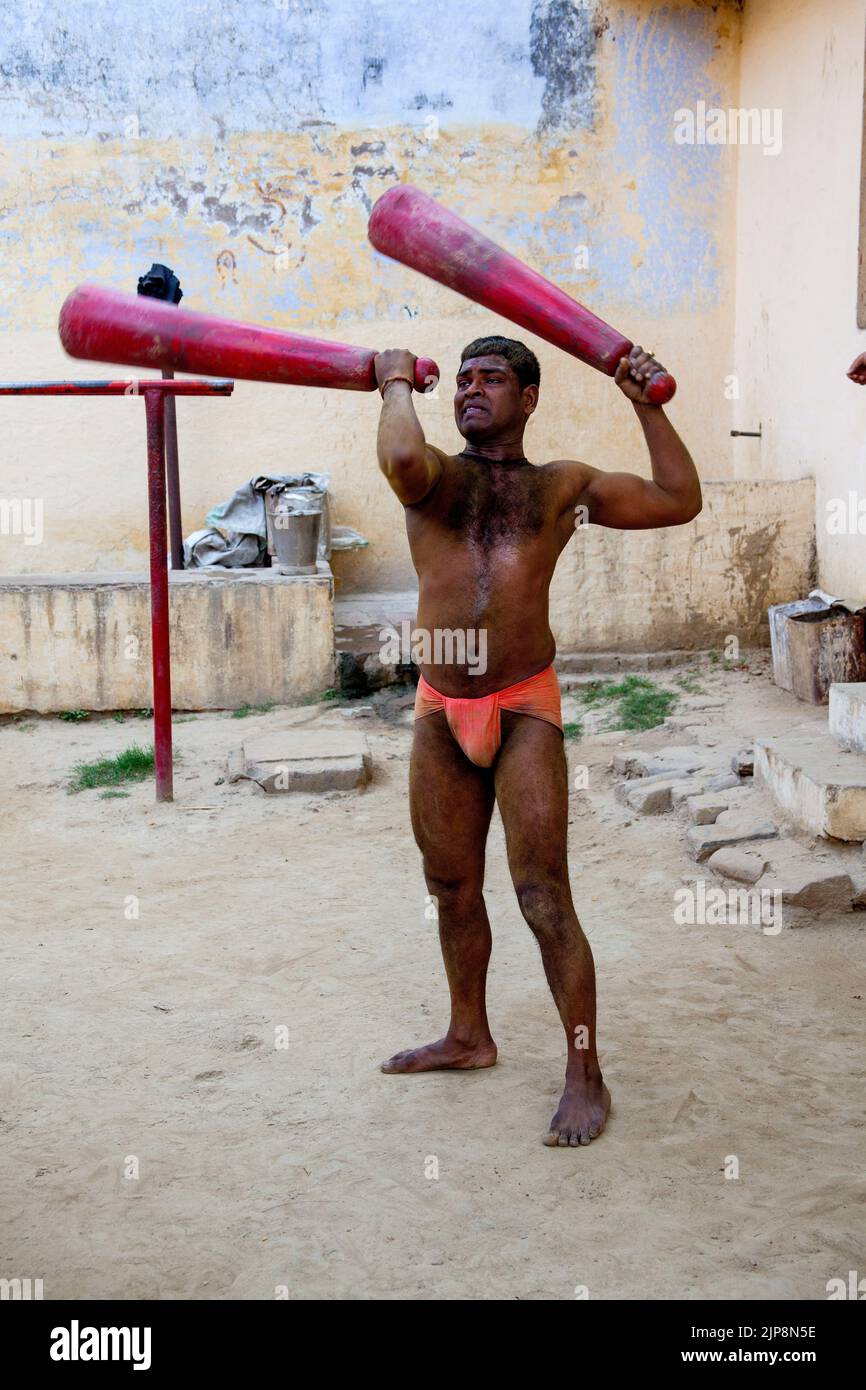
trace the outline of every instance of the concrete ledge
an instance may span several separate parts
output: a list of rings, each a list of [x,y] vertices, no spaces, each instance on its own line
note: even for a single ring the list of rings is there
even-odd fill
[[[173,706],[177,709],[233,709],[248,704],[287,703],[331,687],[334,681],[333,628],[333,578],[329,565],[320,563],[316,576],[283,576],[273,569],[171,571],[169,588]],[[0,577],[0,712],[34,711],[48,713],[78,708],[104,711],[152,706],[149,581],[140,571],[103,574],[28,575]]]
[[[755,759],[754,772],[756,783],[768,791],[777,805],[799,826],[817,835],[858,842],[866,841],[866,756],[840,748],[837,742],[827,733],[809,736],[756,739],[754,749]]]

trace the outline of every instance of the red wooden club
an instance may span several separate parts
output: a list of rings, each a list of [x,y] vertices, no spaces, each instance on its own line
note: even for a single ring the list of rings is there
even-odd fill
[[[633,343],[568,295],[414,185],[398,183],[379,197],[369,218],[368,237],[376,249],[520,325],[608,375],[614,376],[620,359],[630,353]],[[677,384],[669,372],[656,372],[650,379],[646,393],[653,404],[663,404],[673,396]]]
[[[145,296],[124,293],[87,283],[73,290],[62,307],[59,319],[60,339],[67,353],[73,357],[145,368],[169,368],[196,375],[212,375],[278,383],[367,391],[377,390],[374,363],[376,350],[308,337],[287,331],[262,327],[182,308]],[[432,358],[416,358],[414,389],[421,391],[434,384],[440,373]]]

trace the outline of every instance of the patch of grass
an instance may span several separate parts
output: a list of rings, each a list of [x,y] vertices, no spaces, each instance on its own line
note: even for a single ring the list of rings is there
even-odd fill
[[[99,799],[128,798],[130,794],[128,792],[119,790],[107,790],[99,793]]]
[[[152,719],[154,715],[154,710],[151,708],[147,709],[141,709],[135,712],[135,717],[142,719]]]
[[[113,717],[114,722],[123,723],[125,722],[125,717],[123,711],[118,711]]]
[[[273,703],[266,703],[258,705],[245,705],[231,712],[233,718],[243,718],[253,714],[260,714],[270,712],[274,707]]]
[[[675,679],[675,684],[679,686],[683,691],[693,694],[706,694],[705,690],[697,683],[693,676],[680,677]]]
[[[90,763],[79,763],[73,767],[69,791],[74,792],[101,787],[112,787],[121,783],[142,781],[155,772],[154,749],[152,745],[146,748],[133,744],[115,757]]]
[[[708,659],[713,665],[717,665],[721,659],[720,653],[712,650],[708,654]]]
[[[647,730],[661,724],[667,717],[678,698],[676,693],[653,685],[653,682],[645,681],[640,688],[633,687],[624,693],[620,701],[618,716],[619,722],[611,725],[613,729],[634,730]]]
[[[620,681],[610,681],[606,682],[594,681],[574,692],[579,699],[586,704],[592,706],[610,700],[621,698],[635,690],[646,688],[653,688],[652,682],[644,676],[628,675]]]
[[[592,681],[583,686],[576,689],[572,692],[582,703],[591,706],[598,704],[608,697],[605,693],[612,683],[605,683],[598,681]]]
[[[60,713],[59,718],[64,721],[71,722],[79,722],[89,718],[89,711],[81,709],[77,709]]]
[[[657,686],[645,676],[627,675],[621,681],[593,682],[581,691],[575,692],[584,703],[591,707],[607,702],[618,701],[618,708],[612,712],[612,720],[607,727],[613,730],[647,730],[663,722],[678,699],[677,693]]]
[[[583,737],[583,724],[580,722],[569,722],[564,724],[563,729],[564,736],[566,740],[573,739],[577,739]]]
[[[354,695],[336,688],[330,688],[322,692],[309,695],[294,701],[295,706],[309,706],[324,702],[344,703],[348,701],[369,698],[369,694],[359,693]],[[390,690],[396,691],[396,687],[389,687]]]

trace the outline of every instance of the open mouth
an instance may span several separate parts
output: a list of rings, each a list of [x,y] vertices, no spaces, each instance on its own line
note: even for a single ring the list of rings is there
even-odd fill
[[[464,410],[464,417],[470,413],[476,412],[477,413],[486,413],[486,408],[475,405],[469,405]]]

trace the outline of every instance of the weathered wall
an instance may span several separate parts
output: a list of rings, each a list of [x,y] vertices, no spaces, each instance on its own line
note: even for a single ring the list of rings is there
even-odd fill
[[[622,531],[592,526],[580,527],[562,555],[551,589],[550,620],[559,650],[594,651],[695,650],[721,646],[728,635],[736,637],[741,647],[769,644],[767,606],[807,592],[814,585],[814,482],[810,479],[770,482],[711,482],[704,485],[704,507],[700,515],[688,525],[643,531]]]
[[[211,573],[201,571],[173,572],[169,586],[172,706],[176,709],[235,709],[247,704],[286,703],[326,690],[334,681],[333,618],[333,579],[327,565],[315,576],[283,576],[274,569]],[[0,578],[0,713],[27,710],[39,711],[142,709],[153,705],[149,580],[145,573]]]
[[[228,0],[220,6],[115,0],[65,8],[32,0],[7,12],[0,38],[0,119],[8,137],[0,172],[0,228],[6,263],[0,287],[0,378],[14,379],[94,375],[86,364],[65,359],[56,337],[56,314],[69,288],[88,278],[130,290],[153,259],[170,263],[182,277],[186,305],[375,347],[403,346],[438,357],[446,376],[437,400],[420,400],[419,413],[431,440],[459,449],[448,388],[463,344],[482,332],[503,331],[530,341],[542,363],[541,403],[527,434],[528,457],[581,456],[597,466],[646,469],[642,438],[629,406],[608,381],[555,349],[373,252],[365,238],[366,218],[377,195],[396,181],[415,181],[657,353],[678,377],[681,390],[670,411],[707,477],[731,476],[730,405],[720,387],[733,336],[734,163],[725,149],[674,145],[673,112],[697,98],[726,105],[737,93],[740,15],[737,3],[509,0],[489,8],[440,0],[433,19],[424,11],[349,0]],[[378,397],[239,383],[230,401],[179,401],[185,531],[200,526],[207,508],[256,471],[304,467],[331,471],[339,521],[358,527],[373,542],[367,551],[335,558],[347,586],[405,586],[413,580],[400,509],[375,466]],[[6,400],[0,402],[2,496],[45,498],[44,544],[13,535],[0,536],[0,569],[7,573],[134,568],[146,557],[143,409],[140,400]]]
[[[783,141],[780,154],[766,157],[758,146],[742,146],[738,152],[737,290],[736,349],[730,370],[739,377],[741,396],[735,407],[737,428],[762,430],[762,440],[741,439],[734,442],[737,476],[791,478],[808,474],[816,477],[816,527],[819,583],[826,589],[866,602],[865,535],[827,533],[827,502],[855,490],[866,500],[866,390],[847,381],[844,374],[856,354],[866,348],[866,333],[856,327],[861,141],[863,119],[866,6],[863,0],[763,0],[745,5],[740,105],[782,109]]]

